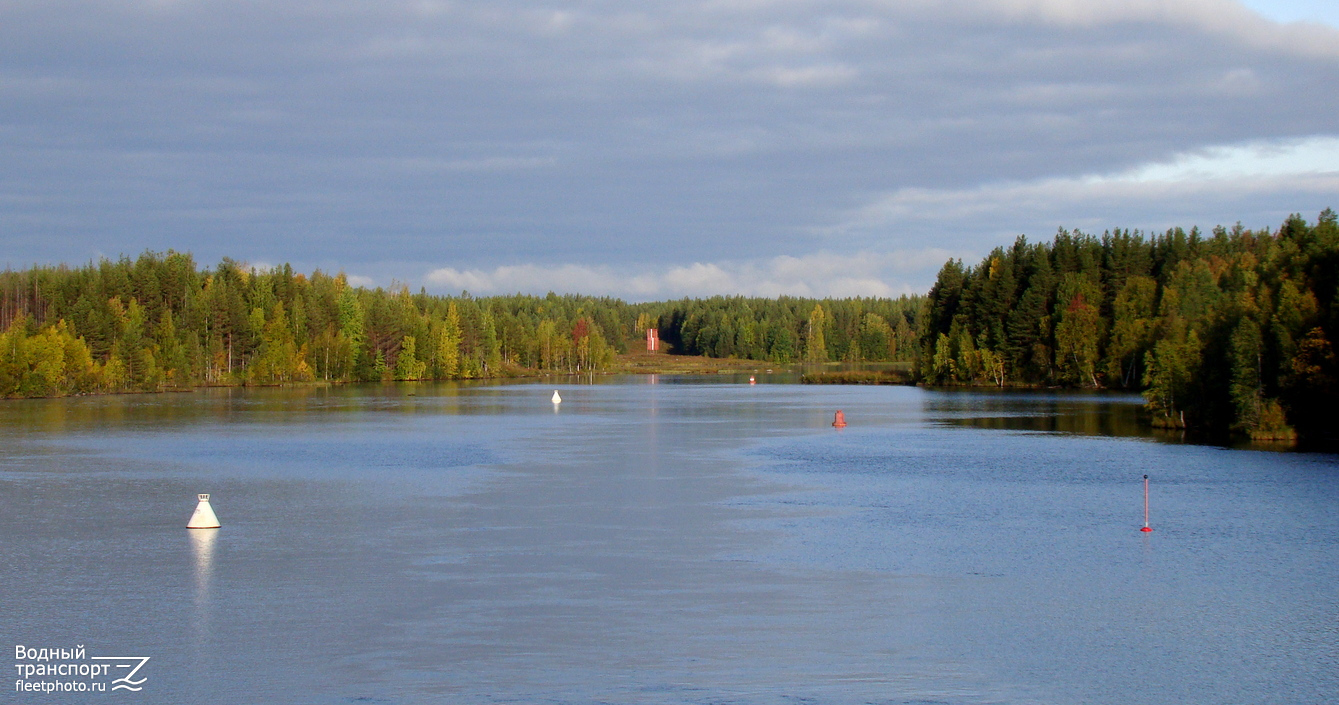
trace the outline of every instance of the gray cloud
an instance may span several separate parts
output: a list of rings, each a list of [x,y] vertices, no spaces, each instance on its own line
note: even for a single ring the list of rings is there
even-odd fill
[[[663,272],[700,265],[740,275],[706,282],[773,281],[742,264],[831,253],[921,251],[933,247],[980,254],[1021,231],[1045,238],[1059,225],[1155,227],[1237,221],[1271,225],[1280,213],[1336,205],[1334,181],[1314,174],[1271,177],[1267,188],[1178,185],[1175,199],[1137,188],[1073,186],[1211,147],[1339,134],[1339,31],[1319,25],[1271,23],[1226,0],[1094,2],[1073,0],[842,1],[566,2],[543,8],[515,2],[10,2],[0,2],[0,240],[10,265],[173,247],[192,250],[206,263],[224,256],[337,268],[412,281],[430,271]],[[883,271],[888,290],[925,285],[936,266],[919,271]]]

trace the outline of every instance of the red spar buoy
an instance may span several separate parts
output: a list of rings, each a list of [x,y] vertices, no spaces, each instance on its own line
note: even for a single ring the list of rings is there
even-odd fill
[[[1139,530],[1142,532],[1153,532],[1149,524],[1149,480],[1148,475],[1144,475],[1145,503],[1145,525]]]
[[[835,412],[834,419],[832,426],[837,428],[841,428],[847,425],[844,415],[843,411],[839,410]]]

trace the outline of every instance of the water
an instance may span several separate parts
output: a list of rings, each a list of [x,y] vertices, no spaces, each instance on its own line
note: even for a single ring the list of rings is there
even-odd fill
[[[320,389],[215,390],[184,394],[3,402],[0,410],[0,639],[33,647],[86,645],[88,655],[149,656],[142,692],[16,694],[17,702],[516,703],[1333,703],[1339,680],[1339,457],[1165,443],[1137,426],[1137,397],[938,391],[902,387],[750,386],[731,376],[706,378],[626,378],[612,384],[560,385],[562,406],[548,402],[554,385],[421,385]],[[184,529],[197,492],[210,492],[224,528],[203,533]],[[1153,534],[1142,534],[1142,474],[1153,476]],[[845,410],[850,427],[830,428],[834,410]]]

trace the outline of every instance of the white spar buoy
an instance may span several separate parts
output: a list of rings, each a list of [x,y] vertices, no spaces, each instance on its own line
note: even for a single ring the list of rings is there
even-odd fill
[[[559,404],[563,401],[557,390],[555,390],[552,396],[551,400],[553,404]]]
[[[206,493],[202,493],[198,495],[199,502],[195,510],[188,523],[187,528],[196,529],[208,529],[219,528],[220,524],[213,510],[209,500],[210,495]]]

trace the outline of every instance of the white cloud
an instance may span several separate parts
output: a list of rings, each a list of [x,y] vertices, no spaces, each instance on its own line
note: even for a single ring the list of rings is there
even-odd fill
[[[773,67],[760,72],[767,81],[776,85],[784,87],[795,87],[837,85],[851,81],[856,77],[857,73],[853,68],[842,64],[810,66],[801,68]]]
[[[1165,162],[1147,165],[1108,179],[1144,182],[1167,182],[1218,181],[1227,180],[1318,177],[1318,183],[1324,183],[1324,176],[1339,173],[1339,137],[1318,136],[1305,139],[1270,142],[1255,142],[1239,145],[1216,146],[1177,156]]]
[[[1180,25],[1230,37],[1255,47],[1305,55],[1331,57],[1339,56],[1339,33],[1332,27],[1314,23],[1279,23],[1235,0],[1108,0],[960,0],[953,4],[962,14],[975,16],[985,13],[1020,21],[1037,20],[1059,26],[1087,28],[1125,23],[1150,23]]]
[[[351,286],[358,287],[372,288],[375,287],[375,281],[372,277],[357,275],[346,275],[346,280]]]
[[[940,248],[926,248],[918,250],[840,254],[826,252],[800,256],[780,256],[764,260],[697,263],[662,268],[532,264],[501,266],[491,270],[442,268],[429,272],[424,278],[427,285],[438,291],[450,293],[466,290],[478,295],[553,292],[616,296],[633,300],[650,300],[719,295],[831,297],[890,297],[921,292],[937,270],[949,257],[965,255]]]
[[[828,232],[835,233],[900,226],[927,221],[946,223],[991,220],[1061,223],[1092,222],[1091,213],[1120,209],[1129,212],[1156,212],[1161,204],[1218,202],[1255,196],[1310,194],[1339,201],[1339,138],[1325,136],[1299,140],[1220,146],[1178,155],[1169,160],[1116,173],[989,183],[965,189],[902,188],[880,197],[859,210]]]

